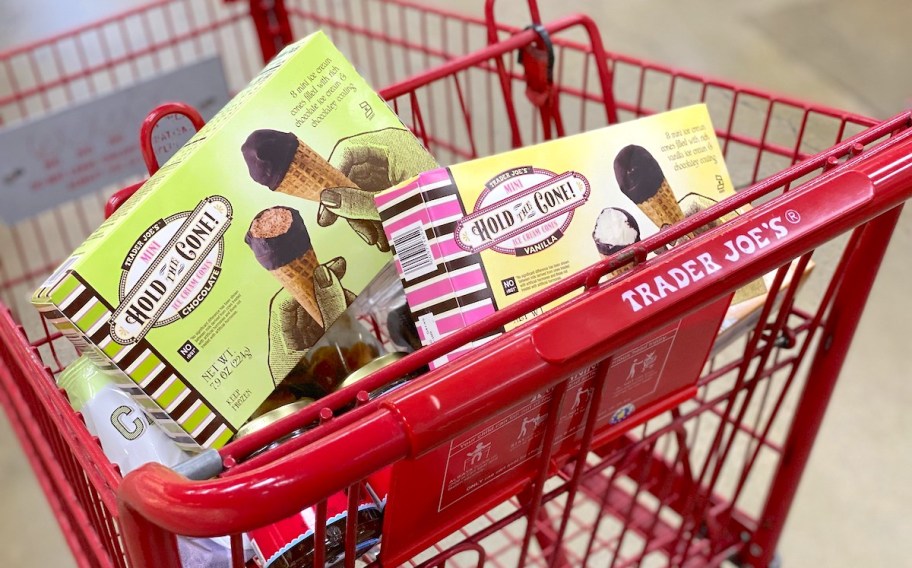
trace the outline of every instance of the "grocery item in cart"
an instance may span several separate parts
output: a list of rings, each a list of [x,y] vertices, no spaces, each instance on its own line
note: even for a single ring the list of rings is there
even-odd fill
[[[319,287],[315,285],[315,270],[320,266],[305,224],[298,211],[289,207],[275,206],[260,212],[254,218],[244,240],[251,248],[257,260],[263,268],[268,270],[307,312],[320,327],[324,327],[324,321],[317,295]],[[330,301],[332,312],[327,314],[327,319],[331,321],[335,319],[335,305],[341,303],[344,309],[344,295],[339,302]]]
[[[314,403],[314,399],[303,397],[299,399],[264,413],[252,419],[239,429],[235,439],[238,439],[257,431]],[[283,443],[299,436],[316,426],[315,424],[296,430],[277,440],[251,453],[248,457],[248,459],[277,447]]]
[[[359,382],[373,373],[387,366],[392,364],[406,356],[406,353],[400,352],[392,352],[379,357],[371,361],[347,377],[340,386],[340,388],[346,388]],[[406,375],[400,377],[389,383],[375,389],[368,393],[371,400],[404,385],[410,380],[415,378],[421,374],[425,369],[418,369]]]
[[[624,147],[614,158],[613,166],[618,186],[623,194],[631,201],[660,229],[674,224],[685,218],[674,191],[661,167],[650,151],[636,144],[631,144]]]
[[[354,317],[372,331],[387,352],[399,351],[412,352],[421,347],[416,328],[407,305],[404,289],[398,275],[395,263],[390,261],[359,296],[349,309]]]
[[[68,366],[58,377],[57,385],[65,391],[74,410],[82,414],[87,430],[98,438],[106,457],[118,466],[123,476],[146,463],[159,463],[173,468],[191,456],[183,451],[167,436],[128,393],[117,384],[118,371],[110,365],[107,370],[99,367],[86,356],[81,356]],[[226,537],[211,539],[197,539],[179,536],[179,548],[183,565],[188,568],[197,567],[230,566],[230,540]],[[245,538],[245,549],[249,547]]]
[[[354,318],[351,310],[344,311],[320,340],[314,344],[279,387],[286,387],[303,396],[319,398],[333,392],[352,373],[357,371],[382,354],[384,350],[372,332]]]
[[[600,256],[605,259],[640,241],[640,233],[639,226],[634,217],[623,209],[612,207],[606,207],[601,212],[596,220],[592,237]],[[628,264],[612,271],[611,276],[615,276],[628,270],[633,267]]]
[[[173,467],[187,459],[189,455],[183,451],[148,417],[147,412],[162,415],[159,409],[144,409],[130,396],[129,392],[118,386],[118,371],[110,365],[105,369],[99,367],[86,356],[78,358],[59,374],[57,385],[66,392],[74,411],[82,413],[88,431],[98,438],[104,452],[110,461],[118,465],[123,475],[146,463],[153,462]]]
[[[428,172],[380,194],[376,200],[388,236],[396,253],[397,265],[421,341],[427,345],[595,263],[685,218],[678,199],[696,193],[713,202],[734,193],[705,104],[693,106]],[[713,267],[696,259],[692,268],[683,268],[646,294],[658,298],[685,286]],[[562,303],[567,296],[505,326],[505,331]],[[472,345],[433,362],[435,366],[471,350]]]
[[[250,531],[248,535],[261,566],[281,568],[286,567],[304,568],[314,566],[313,562],[317,516],[317,507],[315,506],[273,524]],[[326,499],[325,557],[326,565],[332,565],[344,556],[345,534],[348,509],[348,497],[345,492],[339,492]],[[359,490],[357,542],[354,549],[359,556],[379,543],[382,520],[382,513],[379,505],[368,491],[358,485],[352,490]],[[247,423],[238,433],[239,438],[264,428],[314,402],[303,399],[263,415]],[[304,427],[254,452],[250,457],[267,451],[286,441],[302,434],[310,428]]]
[[[114,364],[123,374],[121,381],[142,406],[158,413],[158,422],[181,446],[217,448],[224,445],[298,363],[300,359],[390,259],[372,194],[435,165],[426,151],[322,33],[316,33],[284,49],[266,68],[61,265],[33,296],[33,304],[84,352],[101,364]]]
[[[381,271],[339,316],[322,337],[307,352],[270,398],[287,393],[319,398],[355,381],[382,366],[378,362],[389,363],[405,354],[400,344],[407,344],[404,348],[414,350],[408,343],[418,336],[405,305],[404,291],[391,261]]]
[[[387,503],[392,481],[392,467],[385,467],[369,475],[366,480],[365,488],[382,511]],[[339,388],[345,388],[356,384],[375,372],[402,359],[407,354],[402,352],[392,352],[377,358],[348,376]],[[426,372],[427,368],[420,368],[368,392],[368,400],[372,400],[391,392],[405,385],[411,380]]]

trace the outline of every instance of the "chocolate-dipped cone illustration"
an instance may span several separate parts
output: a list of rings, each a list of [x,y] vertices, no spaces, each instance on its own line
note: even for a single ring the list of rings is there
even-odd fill
[[[319,203],[322,190],[328,188],[358,186],[292,133],[265,129],[260,129],[251,133],[243,144],[241,149],[252,179],[272,190],[314,201]]]
[[[312,247],[309,235],[303,220],[297,211],[288,207],[276,206],[260,212],[253,220],[245,237],[245,242],[249,245],[260,264],[270,272],[320,326],[324,325],[314,289],[314,272],[318,265],[317,257]]]
[[[635,145],[628,145],[619,152],[614,161],[615,175],[621,191],[637,205],[660,229],[684,219],[684,215],[665,176],[656,160],[645,148]]]
[[[607,207],[602,210],[597,219],[593,232],[593,240],[603,260],[640,240],[640,232],[638,224],[632,215],[623,209],[611,207]],[[633,264],[627,264],[609,273],[609,277],[613,277],[628,271],[633,268]]]

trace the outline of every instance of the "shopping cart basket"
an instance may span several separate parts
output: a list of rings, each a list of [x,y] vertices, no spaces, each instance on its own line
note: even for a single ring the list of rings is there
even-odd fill
[[[552,411],[531,471],[495,500],[474,503],[476,514],[455,518],[434,515],[421,528],[398,523],[411,503],[439,499],[439,480],[388,504],[379,556],[359,560],[385,566],[579,566],[770,564],[805,463],[903,202],[912,195],[912,114],[881,122],[606,52],[596,26],[583,15],[543,24],[533,1],[529,29],[497,23],[489,0],[485,18],[467,17],[398,0],[362,2],[192,3],[163,0],[0,57],[11,91],[0,98],[5,123],[37,115],[136,79],[143,73],[219,52],[235,89],[260,65],[252,53],[269,57],[292,38],[322,26],[376,85],[389,85],[381,93],[442,163],[465,159],[695,102],[708,104],[734,180],[743,189],[733,197],[634,247],[414,354],[268,428],[191,462],[181,473],[206,481],[193,481],[161,466],[148,465],[121,479],[54,384],[54,377],[76,356],[66,340],[40,322],[23,298],[99,222],[107,191],[4,229],[0,298],[9,307],[0,316],[0,398],[80,566],[178,566],[173,535],[232,536],[235,565],[242,565],[239,534],[317,504],[316,565],[322,564],[326,498],[389,466],[413,463],[537,393],[549,390]],[[697,384],[608,428],[594,428],[600,396],[590,397],[578,447],[566,456],[553,451],[556,411],[567,394],[568,377],[596,364],[595,389],[604,389],[604,369],[619,348],[709,304],[770,270],[775,272],[767,302],[750,334],[712,358]],[[724,242],[776,218],[788,220],[789,236],[633,316],[619,310],[621,289],[646,281],[689,254],[719,251]],[[582,288],[584,294],[378,400],[368,401],[364,393],[558,297]],[[649,253],[750,202],[756,208],[653,260]],[[71,47],[101,45],[98,58],[85,54],[47,77],[39,72]],[[252,451],[316,420],[321,426],[262,455],[246,459]],[[803,272],[813,256],[821,261],[799,297],[800,278],[785,278],[790,262]],[[345,566],[354,566],[355,515],[348,515]],[[638,265],[621,278],[600,284],[603,276],[624,262]],[[72,230],[43,231],[72,220]],[[354,404],[356,409],[334,417],[333,411]]]

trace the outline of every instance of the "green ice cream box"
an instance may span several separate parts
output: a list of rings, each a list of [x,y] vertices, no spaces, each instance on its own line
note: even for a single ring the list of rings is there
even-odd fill
[[[372,195],[436,165],[428,153],[325,36],[318,32],[286,48],[132,197],[104,223],[44,282],[31,299],[34,305],[84,353],[102,363],[110,361],[122,371],[123,385],[178,443],[187,448],[224,446],[391,257]]]

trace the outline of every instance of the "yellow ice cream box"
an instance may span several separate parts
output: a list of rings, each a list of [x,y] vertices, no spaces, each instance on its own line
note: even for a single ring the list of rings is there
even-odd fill
[[[387,237],[396,255],[396,263],[421,340],[426,345],[526,297],[734,194],[734,190],[705,105],[696,105],[427,172],[377,195],[376,201]],[[564,298],[505,326],[507,330],[559,304]],[[459,356],[474,347],[479,341],[434,362],[435,366]],[[762,293],[762,282],[741,293],[741,297]],[[630,297],[631,302],[650,302],[648,297]]]

